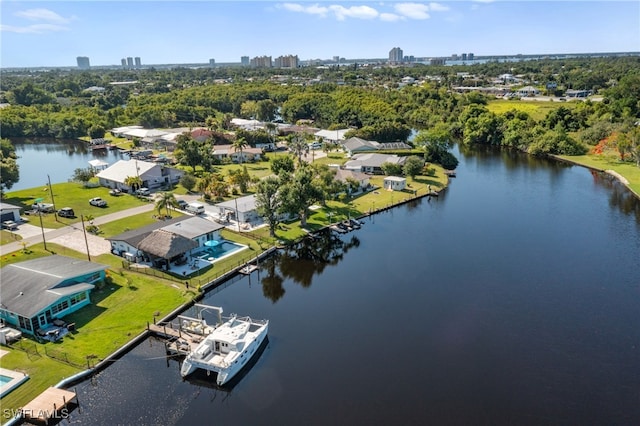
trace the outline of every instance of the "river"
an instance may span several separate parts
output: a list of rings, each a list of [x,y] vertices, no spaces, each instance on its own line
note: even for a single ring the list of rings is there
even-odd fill
[[[89,160],[99,159],[111,165],[123,158],[118,150],[100,150],[92,151],[86,142],[74,139],[28,138],[10,138],[16,149],[17,161],[20,172],[19,181],[12,186],[10,191],[34,188],[46,185],[50,179],[52,183],[66,182],[71,179],[75,170],[79,168],[84,169],[90,167]]]
[[[363,228],[340,237],[332,236],[299,245],[261,264],[261,272],[235,280],[208,294],[204,303],[222,306],[225,312],[270,319],[269,344],[250,371],[229,391],[214,389],[205,379],[194,383],[180,379],[178,361],[165,359],[162,343],[150,338],[95,377],[76,386],[81,407],[70,415],[73,424],[252,425],[402,424],[469,425],[640,424],[640,204],[625,188],[605,175],[582,168],[505,151],[479,150],[461,154],[457,177],[439,198],[414,202],[365,219]]]

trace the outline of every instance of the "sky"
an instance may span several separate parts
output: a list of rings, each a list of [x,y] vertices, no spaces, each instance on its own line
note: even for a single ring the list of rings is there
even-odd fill
[[[300,60],[342,58],[387,58],[392,47],[400,47],[406,55],[430,58],[473,52],[475,56],[496,55],[611,52],[640,52],[640,1],[505,1],[495,0],[422,2],[416,1],[367,1],[341,0],[291,1],[127,1],[94,0],[58,1],[1,0],[0,5],[0,67],[76,66],[76,56],[89,56],[91,65],[118,65],[123,57],[141,57],[142,64],[206,63],[213,58],[217,63],[240,62],[240,57],[298,55]]]

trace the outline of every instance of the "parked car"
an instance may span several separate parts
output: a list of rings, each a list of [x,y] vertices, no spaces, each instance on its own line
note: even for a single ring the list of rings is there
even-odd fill
[[[76,218],[75,213],[73,209],[69,207],[64,207],[58,211],[58,215],[59,217],[70,218]]]
[[[177,199],[178,208],[184,210],[185,210],[187,205],[188,205],[188,202],[184,200],[180,199],[178,201]]]
[[[107,202],[100,197],[95,197],[91,199],[90,198],[89,203],[90,205],[98,207],[107,207]]]
[[[118,189],[113,189],[109,191],[109,195],[114,196],[118,196],[122,195],[122,192]]]
[[[145,187],[144,187],[137,189],[136,194],[139,196],[147,196],[151,195],[151,193],[149,189]]]
[[[16,222],[9,220],[2,222],[2,228],[11,231],[17,230],[18,229],[18,225]]]

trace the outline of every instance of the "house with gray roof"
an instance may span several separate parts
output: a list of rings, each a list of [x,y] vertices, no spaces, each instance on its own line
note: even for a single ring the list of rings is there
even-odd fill
[[[358,171],[371,174],[382,174],[383,172],[381,166],[384,163],[388,162],[393,164],[404,165],[406,158],[395,155],[372,153],[362,153],[360,154],[356,154],[352,156],[350,161],[347,161],[344,165],[344,169]]]
[[[39,330],[49,327],[54,321],[76,311],[90,303],[90,293],[96,284],[104,281],[107,265],[57,255],[53,255],[4,266],[0,271],[1,276],[0,291],[2,298],[0,305],[0,319],[27,334],[36,335]]]
[[[13,205],[8,203],[0,202],[0,222],[9,221],[13,221],[19,223],[21,222],[20,213],[21,207]]]
[[[357,137],[351,137],[343,142],[343,146],[348,155],[351,156],[356,153],[365,152],[376,151],[380,149],[378,142],[370,141],[365,140]]]
[[[221,240],[220,231],[225,226],[198,216],[182,216],[177,218],[157,222],[135,230],[131,230],[106,239],[111,243],[112,253],[123,257],[131,262],[139,262],[143,260],[151,261],[155,266],[167,266],[172,262],[176,262],[205,246],[207,241],[216,240]]]

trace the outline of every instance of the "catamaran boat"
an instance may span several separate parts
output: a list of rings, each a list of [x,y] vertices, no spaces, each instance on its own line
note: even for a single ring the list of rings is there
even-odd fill
[[[195,349],[186,356],[181,367],[181,376],[185,377],[199,369],[217,373],[216,384],[221,386],[233,378],[248,362],[256,353],[267,336],[268,328],[268,320],[254,320],[249,317],[239,317],[235,314],[226,318],[201,341]],[[222,309],[218,308],[221,317]]]

